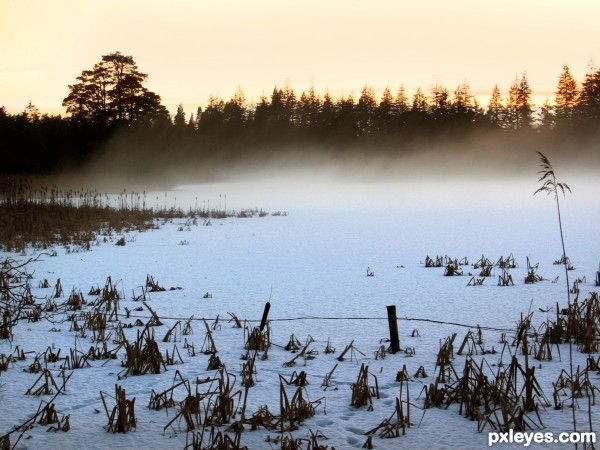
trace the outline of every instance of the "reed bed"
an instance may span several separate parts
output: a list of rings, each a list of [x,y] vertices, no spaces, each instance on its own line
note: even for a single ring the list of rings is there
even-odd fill
[[[187,211],[176,207],[158,206],[158,197],[155,206],[150,206],[150,200],[145,192],[141,194],[124,190],[114,196],[89,189],[63,189],[56,186],[35,186],[31,180],[11,177],[0,179],[0,250],[23,253],[29,245],[37,250],[44,250],[54,255],[53,246],[64,246],[69,251],[84,251],[101,242],[107,242],[113,235],[133,231],[142,231],[159,227],[159,221],[180,218],[188,218],[187,226],[198,223],[198,219],[204,219],[204,225],[211,225],[210,220],[231,217],[245,218],[252,217],[263,217],[269,214],[262,209],[254,208],[233,211],[207,206],[191,208]],[[126,245],[126,238],[122,237],[117,241],[117,245]],[[286,213],[277,212],[272,215],[286,215]]]
[[[592,354],[598,351],[597,347],[584,346],[586,342],[597,342],[600,319],[599,295],[592,293],[589,298],[572,302],[571,306],[558,312],[556,321],[545,322],[537,331],[531,324],[531,314],[518,320],[511,346],[505,338],[504,346],[514,348],[508,364],[488,364],[484,357],[495,352],[485,350],[483,331],[480,327],[468,331],[460,341],[455,333],[442,342],[436,359],[434,380],[422,389],[423,409],[456,407],[458,414],[477,423],[477,431],[538,430],[544,427],[542,410],[551,406],[555,408],[573,407],[569,399],[588,399],[592,406],[599,390],[594,384],[594,372],[600,370],[598,361],[590,356],[587,368],[579,369],[573,378],[564,369],[556,380],[550,402],[536,379],[536,368],[530,364],[530,357],[549,360],[553,349],[571,339],[580,344],[580,351]],[[329,448],[318,442],[326,439],[323,434],[311,432],[310,439],[294,437],[291,433],[299,429],[304,421],[316,414],[325,397],[312,401],[308,400],[309,375],[306,371],[295,371],[288,377],[279,374],[279,414],[273,414],[265,404],[247,418],[244,413],[247,394],[255,384],[256,365],[251,357],[242,364],[240,389],[236,387],[237,378],[220,362],[215,363],[217,350],[215,331],[219,329],[219,320],[212,325],[204,318],[205,334],[203,349],[213,359],[207,370],[217,371],[214,377],[196,381],[196,389],[177,371],[170,388],[160,392],[152,391],[147,406],[154,411],[177,410],[164,427],[182,430],[189,434],[187,448],[217,448],[242,449],[241,436],[246,424],[251,430],[264,429],[276,431],[280,434],[269,442],[285,448]],[[36,356],[30,371],[40,375],[25,394],[38,396],[64,392],[67,377],[60,388],[49,366],[60,361],[62,370],[72,370],[90,366],[90,361],[118,357],[119,348],[123,348],[126,356],[122,363],[126,369],[119,377],[163,372],[169,358],[161,355],[154,337],[152,322],[158,320],[157,314],[145,304],[152,317],[138,334],[135,342],[129,343],[120,322],[87,352],[72,348],[65,357],[50,347]],[[421,365],[411,378],[406,363],[396,375],[401,395],[396,400],[390,415],[376,426],[366,430],[364,448],[374,448],[373,436],[385,439],[401,437],[412,425],[410,411],[413,406],[422,409],[411,400],[409,390],[415,379],[428,379],[425,367]],[[125,433],[136,429],[135,398],[127,399],[124,389],[116,385],[114,397],[100,392],[108,422],[104,429],[114,433]],[[114,287],[109,277],[104,289],[96,293],[100,297],[107,295],[107,300],[95,306],[83,301],[77,303],[89,312],[70,309],[69,299],[62,306],[63,313],[86,317],[86,327],[107,330],[107,318],[115,308]],[[363,362],[355,383],[350,386],[351,396],[350,406],[373,411],[375,399],[379,398],[379,381]],[[271,326],[268,322],[264,333],[246,326],[244,331],[246,351],[267,351],[271,344]],[[50,403],[41,409],[38,424],[51,425],[50,431],[70,431],[69,415],[61,417]],[[310,346],[316,341],[309,334],[304,345],[293,333],[281,350],[295,353],[293,361],[311,354]],[[0,367],[10,371],[16,359],[24,360],[28,354],[19,347],[13,355],[0,355]],[[163,343],[181,340],[184,321],[177,320],[168,329]],[[338,363],[348,354],[351,361],[359,358],[354,353],[367,357],[355,348],[353,340],[341,354]],[[325,376],[321,389],[333,387],[332,379],[338,364]],[[455,369],[455,356],[466,355],[462,370]],[[110,336],[118,348],[109,351],[107,344]],[[82,297],[81,291],[73,289],[69,298]],[[170,358],[179,355],[180,364],[184,362],[175,346]],[[114,407],[109,407],[108,398],[114,399]],[[191,317],[184,328],[191,329]]]

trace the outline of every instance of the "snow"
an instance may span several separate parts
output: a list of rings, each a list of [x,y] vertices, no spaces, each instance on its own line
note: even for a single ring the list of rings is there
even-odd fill
[[[66,392],[53,400],[59,416],[70,415],[69,432],[47,432],[49,425],[35,424],[24,433],[16,448],[184,448],[191,438],[182,419],[164,430],[179,408],[149,410],[150,395],[171,388],[178,374],[201,392],[208,388],[194,382],[218,374],[207,369],[209,356],[200,352],[208,337],[203,319],[210,326],[219,357],[235,382],[233,391],[244,391],[241,381],[246,329],[233,327],[229,313],[235,314],[247,328],[258,326],[266,302],[270,302],[269,324],[273,344],[264,360],[258,351],[255,385],[248,390],[247,418],[265,404],[274,415],[279,415],[280,375],[289,380],[294,372],[306,371],[308,383],[302,394],[312,402],[322,398],[314,416],[301,423],[291,436],[308,439],[311,433],[323,433],[318,443],[332,449],[361,448],[367,439],[365,433],[393,415],[396,397],[405,398],[408,383],[412,424],[401,437],[386,439],[373,435],[373,448],[487,448],[489,427],[479,434],[476,423],[460,416],[457,405],[423,410],[424,388],[436,380],[435,362],[441,343],[456,332],[455,352],[468,331],[483,328],[484,348],[498,353],[472,356],[478,362],[483,358],[491,369],[510,361],[509,347],[502,356],[501,334],[513,335],[521,316],[532,312],[534,327],[556,316],[556,303],[566,307],[564,268],[551,263],[562,255],[554,199],[533,195],[535,182],[471,183],[446,180],[433,183],[334,183],[278,180],[271,183],[252,182],[217,185],[186,185],[168,194],[168,200],[192,207],[200,199],[209,199],[215,207],[220,193],[227,195],[227,209],[258,206],[270,211],[286,211],[289,215],[212,220],[212,226],[186,224],[184,220],[164,221],[158,230],[126,234],[126,246],[116,246],[116,235],[84,252],[58,250],[55,257],[44,254],[27,267],[38,303],[44,303],[53,290],[37,287],[46,278],[52,286],[60,277],[65,294],[54,302],[63,304],[73,289],[83,292],[88,303],[97,298],[87,292],[111,277],[122,297],[119,312],[121,323],[148,322],[150,312],[134,299],[150,274],[166,291],[148,293],[148,303],[164,324],[153,329],[162,354],[177,347],[183,361],[155,374],[123,377],[125,353],[121,348],[116,359],[90,361],[91,367],[67,371]],[[89,331],[84,338],[71,329],[63,314],[57,314],[52,321],[19,322],[12,341],[0,341],[0,354],[13,354],[17,346],[29,354],[0,375],[0,437],[30,418],[53,395],[24,395],[40,375],[23,371],[48,348],[64,357],[75,347],[86,350],[95,344]],[[569,278],[587,277],[580,285],[580,299],[599,289],[593,285],[600,255],[598,183],[594,180],[570,184],[575,193],[561,200],[567,251],[575,268]],[[128,400],[135,397],[136,428],[128,433],[109,433],[100,393],[115,396],[115,384],[125,389]],[[493,261],[512,253],[520,266],[511,270],[515,286],[498,287],[499,268],[480,286],[467,286],[474,263],[484,255]],[[568,370],[568,345],[562,345],[552,361],[530,360],[546,396],[552,400],[552,386],[563,369]],[[371,411],[351,406],[352,387],[363,364],[369,367],[369,383],[377,379],[380,394]],[[414,348],[414,356],[402,351],[376,359],[375,353],[389,335],[385,306],[396,305],[401,349]],[[539,407],[544,428],[531,430],[556,433],[572,431],[571,409],[556,409]],[[468,257],[463,276],[443,277],[444,268],[424,268],[425,256]],[[251,449],[280,448],[272,440],[280,436],[277,430],[246,430],[241,434],[241,444]],[[304,345],[311,337],[314,359],[297,358],[292,368],[284,365],[299,354],[284,350],[292,334]],[[193,334],[177,336],[177,342],[163,342],[164,335],[176,321],[192,318]],[[524,284],[528,255],[545,280],[534,284]],[[578,401],[578,430],[588,430],[587,397]],[[402,394],[396,376],[405,364],[411,377]],[[352,342],[357,351],[338,362],[339,353]],[[61,361],[47,365],[59,385]],[[26,255],[1,254],[21,261],[39,255],[31,248]],[[591,407],[595,430],[600,426],[600,405]],[[466,356],[454,355],[453,366],[461,374]],[[144,327],[124,328],[130,343]],[[575,366],[585,367],[586,355],[574,351]],[[329,388],[322,387],[325,376],[336,366]],[[186,398],[183,388],[173,393],[177,402]],[[412,377],[421,365],[429,377]],[[184,348],[185,341],[195,346],[195,357]],[[523,444],[496,444],[502,448],[521,448]],[[324,352],[328,342],[336,349],[332,355]],[[285,386],[290,399],[297,388]],[[594,372],[591,379],[598,387],[599,375]],[[545,448],[543,444],[532,443],[529,448]],[[13,446],[20,433],[10,435]]]

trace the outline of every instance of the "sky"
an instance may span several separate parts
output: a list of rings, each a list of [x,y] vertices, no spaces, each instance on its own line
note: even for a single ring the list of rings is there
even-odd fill
[[[0,0],[0,105],[13,115],[24,110],[30,100],[42,113],[63,114],[62,101],[83,70],[91,69],[104,55],[119,51],[134,58],[140,71],[148,74],[147,88],[161,96],[162,102],[173,114],[181,103],[188,115],[206,105],[211,94],[229,100],[240,87],[249,102],[258,102],[262,94],[268,97],[274,88],[288,84],[298,95],[312,86],[319,95],[329,92],[335,98],[352,94],[357,100],[364,85],[373,88],[378,98],[386,86],[395,94],[402,84],[411,96],[419,86],[426,92],[436,83],[451,91],[466,81],[484,106],[496,84],[505,96],[511,83],[525,72],[538,106],[546,97],[553,101],[558,77],[566,63],[577,80],[582,81],[590,62],[600,58],[600,3],[596,0],[411,0],[253,0]]]

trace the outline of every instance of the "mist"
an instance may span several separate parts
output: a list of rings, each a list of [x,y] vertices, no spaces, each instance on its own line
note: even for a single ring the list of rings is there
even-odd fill
[[[433,189],[450,189],[457,183],[473,183],[483,186],[500,185],[524,181],[536,186],[540,151],[551,160],[559,178],[576,186],[579,181],[597,179],[600,167],[600,153],[595,139],[556,139],[534,133],[505,134],[498,132],[471,133],[460,138],[452,137],[427,140],[423,138],[400,142],[392,140],[352,141],[288,142],[260,145],[250,139],[241,139],[228,147],[206,143],[200,148],[196,139],[181,137],[175,140],[170,136],[134,132],[127,130],[114,134],[82,167],[43,179],[42,183],[68,187],[94,189],[109,193],[128,191],[168,191],[184,185],[263,184],[268,188],[278,189],[319,185],[321,193],[334,186],[405,183],[420,184],[431,193]]]

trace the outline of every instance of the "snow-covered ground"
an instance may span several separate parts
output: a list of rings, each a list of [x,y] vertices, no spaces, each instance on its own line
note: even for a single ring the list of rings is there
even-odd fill
[[[195,382],[219,374],[207,368],[209,356],[201,351],[207,344],[206,319],[219,356],[232,382],[238,421],[244,394],[241,375],[246,332],[257,325],[268,301],[272,345],[265,360],[257,353],[255,385],[248,390],[246,418],[265,405],[276,416],[280,414],[280,378],[305,371],[308,383],[303,390],[304,398],[316,405],[315,415],[301,423],[296,431],[282,435],[306,439],[318,432],[318,443],[331,449],[361,448],[367,440],[365,433],[393,415],[397,396],[404,402],[409,388],[411,426],[400,438],[382,439],[377,432],[372,439],[373,448],[487,448],[489,426],[479,433],[476,422],[460,416],[458,406],[424,409],[424,388],[435,382],[437,353],[446,338],[457,332],[453,367],[462,375],[466,356],[455,353],[468,331],[482,327],[485,350],[497,350],[496,354],[472,354],[476,361],[485,360],[490,372],[510,363],[512,349],[499,342],[503,333],[512,336],[521,317],[531,312],[535,328],[556,317],[556,303],[566,307],[564,267],[552,264],[562,253],[554,198],[532,195],[537,187],[534,182],[472,183],[451,180],[423,183],[335,183],[277,180],[270,183],[251,182],[224,185],[182,186],[166,195],[156,192],[157,201],[192,207],[203,201],[232,210],[258,206],[270,212],[286,211],[289,215],[211,220],[211,227],[179,220],[162,223],[159,230],[126,234],[126,246],[115,246],[118,234],[84,252],[69,252],[57,247],[57,256],[42,255],[28,266],[34,295],[44,304],[54,289],[38,287],[45,278],[53,286],[60,277],[65,294],[53,301],[64,304],[72,290],[82,291],[88,304],[98,297],[88,294],[91,287],[103,287],[109,276],[121,295],[119,317],[121,324],[149,321],[150,312],[132,297],[139,295],[148,275],[167,290],[147,293],[147,303],[164,324],[152,328],[162,353],[177,349],[182,360],[157,374],[123,377],[126,354],[121,348],[116,359],[90,361],[90,367],[61,372],[64,359],[46,365],[59,386],[69,376],[64,394],[53,400],[58,416],[69,415],[70,432],[47,432],[50,425],[35,424],[24,432],[16,448],[184,448],[191,438],[182,419],[165,428],[180,410],[178,406],[157,411],[148,408],[152,392],[161,393],[183,379],[189,381],[192,391],[207,392],[208,385]],[[74,348],[86,351],[95,344],[90,331],[83,335],[73,330],[63,314],[57,314],[52,321],[19,321],[12,341],[0,341],[0,354],[13,355],[17,346],[28,354],[0,374],[0,436],[28,420],[53,395],[24,395],[41,375],[24,371],[48,348],[64,357]],[[599,288],[593,285],[600,258],[598,181],[569,180],[574,193],[561,200],[567,252],[575,268],[568,276],[587,279],[580,284],[580,300]],[[114,403],[115,385],[125,388],[127,399],[135,398],[136,429],[126,434],[106,432],[108,420],[101,398],[102,391],[110,411]],[[494,262],[512,253],[520,267],[510,270],[515,286],[498,287],[499,268],[480,286],[466,286],[472,276],[480,273],[471,266],[484,255]],[[568,346],[563,344],[550,362],[529,359],[546,397],[552,401],[552,386],[563,369],[568,370]],[[539,412],[544,428],[527,430],[558,433],[572,430],[572,410],[540,406]],[[370,387],[378,386],[379,398],[373,398],[372,408],[351,406],[352,389],[362,365],[368,366]],[[387,305],[396,305],[402,351],[376,358],[377,351],[388,337]],[[280,448],[273,440],[282,436],[277,430],[251,430],[246,425],[240,444],[251,449]],[[443,277],[444,268],[424,268],[425,257],[468,258],[463,276]],[[309,341],[310,359],[300,356],[284,349],[293,334],[303,346]],[[175,340],[163,342],[164,335],[179,319],[183,324],[192,317],[190,335],[177,331]],[[587,397],[579,400],[578,430],[589,430]],[[527,256],[545,281],[525,285]],[[405,365],[411,378],[402,392],[395,376]],[[123,328],[130,343],[144,327]],[[591,407],[594,426],[600,428],[600,405]],[[25,255],[1,254],[19,261],[38,255],[31,249]],[[574,363],[584,369],[587,356],[575,351]],[[530,448],[569,447],[574,444],[531,444]],[[340,362],[337,358],[351,341],[355,349]],[[180,387],[172,394],[179,403],[188,394]],[[234,328],[231,313],[242,321],[242,328]],[[500,448],[521,448],[523,444],[498,444]],[[422,365],[428,378],[413,376]],[[297,386],[284,386],[291,400]],[[323,386],[326,375],[335,368],[328,387]],[[600,377],[596,371],[590,379],[600,387]],[[117,348],[116,339],[110,338],[108,348]],[[13,446],[21,433],[10,435]],[[328,342],[335,352],[325,353]]]

